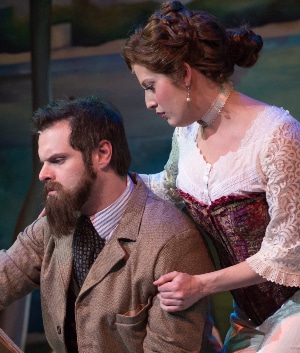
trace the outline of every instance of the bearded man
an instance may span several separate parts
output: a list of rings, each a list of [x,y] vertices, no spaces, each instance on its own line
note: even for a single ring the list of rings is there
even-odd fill
[[[42,166],[39,177],[44,184],[44,192],[46,216],[38,219],[21,232],[11,248],[0,252],[0,310],[40,286],[44,328],[50,346],[55,353],[79,353],[192,352],[214,352],[210,347],[206,318],[210,307],[206,297],[187,310],[170,314],[160,308],[157,287],[152,283],[165,273],[176,271],[198,274],[214,270],[206,247],[199,232],[179,210],[154,195],[137,175],[129,175],[130,155],[121,115],[116,108],[107,102],[97,98],[86,98],[72,101],[57,101],[37,111],[33,117],[34,132],[38,133],[39,145],[38,151]]]

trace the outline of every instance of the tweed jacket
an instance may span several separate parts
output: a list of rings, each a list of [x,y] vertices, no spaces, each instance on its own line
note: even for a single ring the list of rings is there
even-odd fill
[[[204,298],[185,311],[169,314],[160,308],[154,281],[164,274],[174,270],[194,274],[212,271],[213,267],[208,251],[198,231],[182,213],[173,206],[154,195],[145,185],[138,176],[135,189],[120,223],[92,266],[84,282],[76,301],[75,309],[78,349],[80,353],[130,353],[153,352],[169,353],[184,352],[200,352],[201,346],[207,345],[202,336],[208,307],[208,299]],[[16,241],[9,250],[0,252],[0,310],[14,301],[40,286],[43,319],[46,336],[50,345],[55,353],[66,353],[64,326],[66,311],[66,298],[72,272],[72,234],[59,238],[50,234],[46,217],[36,221],[20,233]]]

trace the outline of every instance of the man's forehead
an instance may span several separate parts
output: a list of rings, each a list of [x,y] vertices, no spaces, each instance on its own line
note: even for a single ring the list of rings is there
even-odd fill
[[[55,135],[56,134],[65,135],[69,135],[71,131],[70,125],[68,121],[64,120],[62,121],[60,121],[48,127],[41,131],[39,131],[39,136]]]
[[[58,153],[58,151],[62,149],[71,148],[69,141],[70,132],[71,132],[68,122],[63,122],[59,122],[54,125],[50,127],[45,129],[39,133],[39,152],[48,153],[46,154],[53,153]]]

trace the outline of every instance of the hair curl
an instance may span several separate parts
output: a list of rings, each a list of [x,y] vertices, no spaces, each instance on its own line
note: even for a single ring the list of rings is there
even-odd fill
[[[190,11],[178,1],[162,3],[159,10],[152,14],[145,26],[136,28],[134,32],[127,40],[123,48],[123,55],[127,66],[131,71],[134,64],[139,64],[154,72],[167,75],[175,82],[181,81],[184,76],[184,62],[188,64],[207,77],[216,82],[221,83],[225,81],[233,74],[235,64],[244,67],[250,67],[255,64],[263,44],[262,38],[244,26],[236,31],[226,30],[216,17],[209,13],[201,10]]]

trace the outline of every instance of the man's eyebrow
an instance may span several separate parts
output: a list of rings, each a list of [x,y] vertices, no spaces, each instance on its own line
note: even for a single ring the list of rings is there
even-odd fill
[[[59,158],[66,157],[67,155],[67,153],[66,153],[60,152],[62,153],[55,153],[49,156],[45,159],[42,161],[41,159],[41,162],[45,161],[49,161]]]

